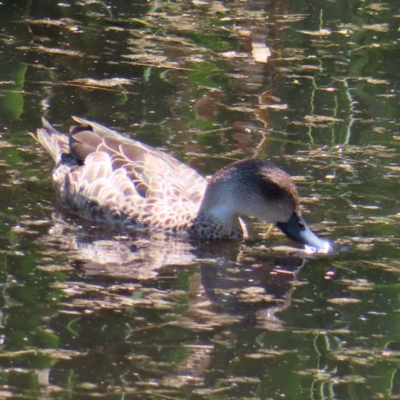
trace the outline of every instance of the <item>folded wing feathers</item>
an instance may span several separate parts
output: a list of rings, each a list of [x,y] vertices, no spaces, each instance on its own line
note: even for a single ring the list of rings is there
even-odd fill
[[[85,165],[82,169],[82,180],[86,180],[88,183],[92,183],[100,179],[109,179],[112,173],[112,170],[110,162],[110,158],[107,153],[99,152],[91,153],[85,160]]]
[[[37,131],[38,139],[55,160],[60,161],[61,153],[71,153],[84,161],[84,165],[74,167],[67,172],[71,199],[76,195],[83,199],[94,199],[101,207],[118,209],[129,216],[136,218],[138,223],[160,225],[162,219],[166,220],[165,225],[172,224],[172,220],[186,221],[189,216],[196,213],[200,205],[207,184],[206,180],[189,167],[164,153],[136,141],[130,140],[96,123],[74,117],[75,121],[84,126],[82,131],[77,130],[72,139],[58,132],[45,120],[43,128]],[[60,192],[66,192],[66,188],[59,188]]]
[[[95,122],[90,121],[77,117],[73,116],[72,119],[82,125],[88,126],[95,134],[102,138],[107,137],[114,137],[118,138],[122,136],[121,135],[114,131],[105,127],[105,126],[99,124]]]

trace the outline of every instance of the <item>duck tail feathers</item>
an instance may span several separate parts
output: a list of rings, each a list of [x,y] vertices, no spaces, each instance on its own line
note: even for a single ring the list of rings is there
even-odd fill
[[[42,118],[43,128],[37,129],[36,134],[30,133],[31,136],[44,147],[46,151],[50,154],[57,164],[61,159],[61,155],[70,153],[68,137],[55,129],[47,120]]]

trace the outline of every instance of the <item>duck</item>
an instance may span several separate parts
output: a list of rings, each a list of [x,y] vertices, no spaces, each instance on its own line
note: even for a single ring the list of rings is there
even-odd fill
[[[191,238],[208,240],[221,239],[244,239],[249,236],[242,216],[250,216],[275,225],[291,239],[313,250],[327,253],[331,247],[328,241],[320,238],[308,227],[301,214],[298,191],[290,175],[274,164],[266,160],[254,158],[236,161],[220,169],[210,179],[206,179],[189,166],[160,150],[121,134],[98,123],[77,117],[72,117],[76,124],[71,127],[69,135],[60,132],[44,118],[41,127],[32,135],[52,157],[55,163],[52,176],[53,183],[62,204],[86,219],[119,229],[148,229],[160,232],[185,235]]]

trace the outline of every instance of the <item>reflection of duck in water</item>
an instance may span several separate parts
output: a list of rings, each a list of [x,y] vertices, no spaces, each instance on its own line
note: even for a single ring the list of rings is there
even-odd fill
[[[185,233],[192,237],[208,239],[240,239],[247,236],[246,228],[239,215],[249,215],[277,225],[289,238],[322,251],[328,251],[330,247],[327,242],[318,238],[306,225],[300,214],[299,199],[295,185],[290,176],[273,164],[263,160],[251,159],[234,162],[217,172],[209,182],[189,167],[164,153],[132,139],[123,136],[99,124],[74,117],[78,125],[71,129],[71,135],[67,136],[57,131],[45,120],[43,128],[37,130],[37,139],[51,155],[56,163],[53,175],[54,184],[64,203],[86,218],[119,227],[136,227],[175,233]]]
[[[253,324],[266,329],[274,329],[282,326],[282,322],[276,314],[290,307],[297,274],[307,260],[300,256],[302,252],[287,254],[266,251],[264,246],[257,248],[233,241],[223,243],[219,241],[191,241],[170,235],[154,234],[150,232],[134,232],[129,236],[113,238],[95,228],[90,231],[76,226],[59,222],[52,226],[50,234],[42,238],[46,261],[40,263],[43,270],[53,271],[54,265],[52,254],[65,256],[68,263],[62,266],[78,273],[86,278],[78,290],[84,291],[86,283],[90,286],[101,283],[103,293],[107,293],[106,285],[132,284],[136,287],[130,290],[141,292],[142,285],[148,288],[155,287],[164,293],[165,298],[173,303],[185,293],[187,308],[174,323],[180,326],[186,326],[200,330],[239,322],[245,318],[248,324]],[[125,305],[136,304],[131,295],[126,299],[126,292],[115,293],[115,287],[104,301],[117,303],[123,300]],[[69,288],[76,285],[74,278],[71,282],[65,281],[58,287],[67,289],[65,293],[70,297]],[[179,294],[176,298],[172,293],[178,288]],[[136,299],[147,300],[140,296]],[[178,268],[183,265],[190,268]]]
[[[91,227],[81,223],[77,224],[76,218],[69,216],[65,221],[65,214],[54,213],[52,224],[49,234],[44,236],[41,240],[46,255],[61,254],[68,260],[68,265],[79,270],[86,276],[105,276],[112,277],[113,281],[117,279],[130,280],[135,279],[144,280],[156,278],[162,269],[168,269],[168,266],[191,265],[197,257],[203,255],[195,252],[196,248],[191,241],[184,238],[150,232],[132,232],[128,235],[114,237],[99,226]],[[51,271],[53,263],[49,267]],[[43,266],[46,268],[46,261]]]
[[[201,281],[207,297],[215,309],[231,314],[245,316],[250,323],[252,319],[255,324],[271,329],[281,327],[282,323],[275,314],[288,308],[291,304],[291,299],[298,271],[303,267],[306,259],[293,255],[278,256],[273,253],[266,253],[259,257],[255,265],[251,257],[247,261],[245,252],[239,265],[231,258],[223,257],[211,263],[199,261],[201,268]]]

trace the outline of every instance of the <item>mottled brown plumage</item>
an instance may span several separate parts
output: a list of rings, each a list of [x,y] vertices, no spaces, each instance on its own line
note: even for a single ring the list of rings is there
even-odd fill
[[[88,219],[123,228],[131,227],[144,228],[175,233],[185,233],[193,237],[213,239],[218,238],[244,238],[248,233],[239,215],[250,215],[271,223],[286,223],[294,213],[300,217],[298,194],[295,185],[290,176],[273,164],[264,160],[252,159],[235,162],[218,171],[209,182],[192,169],[166,154],[152,147],[121,135],[99,124],[74,117],[78,125],[71,128],[70,135],[61,134],[44,119],[43,127],[37,130],[36,138],[52,156],[56,163],[53,173],[54,185],[63,203]]]

